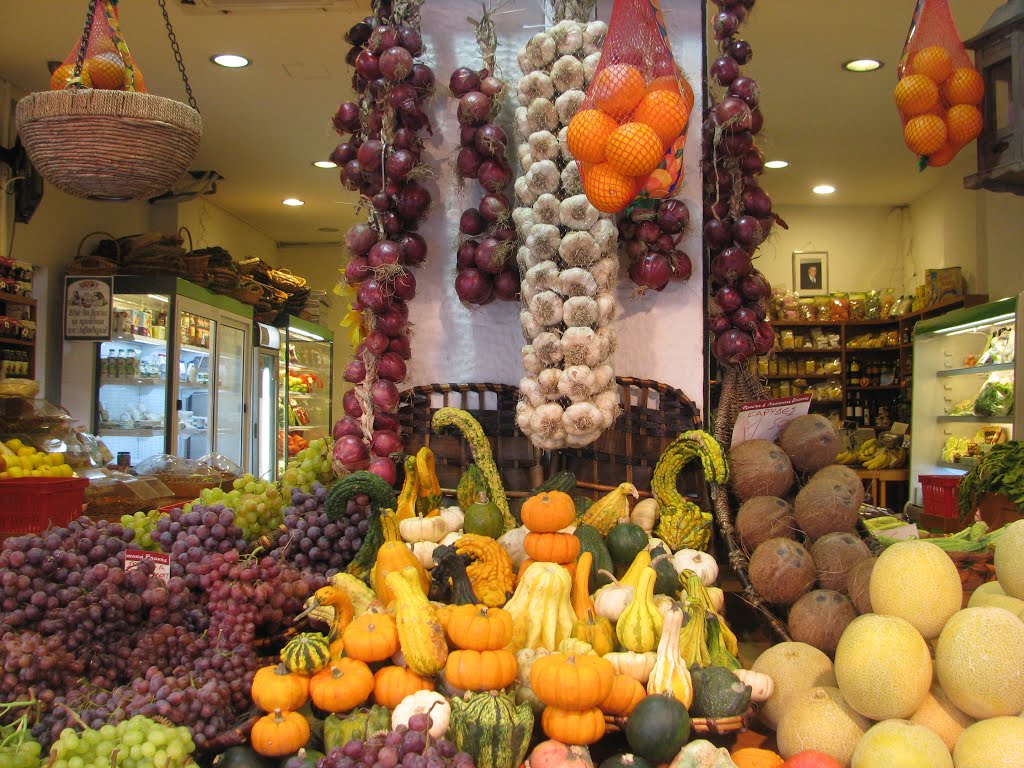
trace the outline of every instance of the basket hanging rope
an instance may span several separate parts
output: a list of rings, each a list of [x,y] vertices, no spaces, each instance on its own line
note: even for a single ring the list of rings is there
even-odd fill
[[[164,0],[157,0],[162,12],[169,39],[188,96],[189,104],[133,90],[103,90],[83,87],[81,78],[88,37],[99,2],[91,0],[72,80],[66,89],[33,93],[18,101],[16,113],[17,129],[31,161],[45,179],[69,195],[96,200],[144,200],[167,192],[189,167],[197,154],[202,133],[202,119],[197,109]],[[108,15],[113,31],[119,36],[116,17]],[[115,5],[117,0],[107,0],[108,7]]]

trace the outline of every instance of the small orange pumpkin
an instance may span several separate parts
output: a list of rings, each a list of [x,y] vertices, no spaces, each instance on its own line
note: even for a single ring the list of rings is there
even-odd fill
[[[290,712],[277,709],[258,719],[253,725],[250,735],[250,741],[254,750],[259,754],[270,757],[281,757],[295,752],[306,745],[310,737],[309,723],[304,716],[296,712]]]
[[[581,541],[573,534],[561,533],[531,533],[525,536],[523,544],[527,556],[536,561],[552,562],[562,564],[572,562],[579,554],[581,547]]]
[[[479,691],[500,690],[508,687],[514,682],[518,671],[517,661],[513,652],[503,650],[459,650],[451,652],[448,656],[445,668],[446,679],[453,686],[461,690]]]
[[[256,705],[265,712],[271,712],[277,709],[292,711],[301,708],[309,696],[309,679],[306,675],[290,672],[284,664],[261,667],[254,675],[251,687],[251,695]]]
[[[576,515],[575,504],[569,495],[560,491],[550,491],[532,496],[523,503],[521,510],[521,515],[523,523],[528,530],[538,533],[553,533],[561,530],[573,523]]]
[[[391,657],[399,648],[399,641],[395,619],[390,614],[370,611],[353,620],[345,629],[342,636],[345,652],[349,657],[368,663],[382,661]]]
[[[577,711],[549,706],[544,709],[542,716],[542,729],[547,736],[565,744],[584,746],[595,743],[604,736],[606,727],[604,715],[598,707]]]
[[[343,658],[335,661],[312,677],[309,682],[309,694],[314,704],[320,709],[331,713],[346,712],[364,703],[373,691],[375,683],[373,673],[364,662],[351,658]]]
[[[445,629],[453,644],[458,648],[474,650],[495,650],[505,648],[513,638],[513,623],[511,614],[501,608],[493,608],[483,605],[462,605],[454,608],[450,611]]]
[[[645,688],[639,681],[627,675],[616,674],[613,679],[612,689],[608,696],[600,703],[601,710],[607,714],[617,716],[628,716],[636,706],[647,694]]]
[[[615,673],[611,663],[599,656],[589,654],[567,656],[561,653],[553,653],[536,660],[531,667],[530,686],[537,697],[547,706],[562,709],[580,711],[597,708],[611,691]]]
[[[597,655],[602,656],[615,650],[615,631],[609,619],[603,616],[597,615],[593,609],[588,609],[586,618],[575,622],[571,632],[571,637],[589,644]]]
[[[376,703],[393,710],[406,696],[421,690],[434,690],[434,684],[432,680],[420,676],[405,667],[393,666],[384,666],[375,673],[373,693]]]
[[[738,768],[781,768],[785,762],[780,755],[770,750],[748,747],[744,747],[734,751],[730,756]]]

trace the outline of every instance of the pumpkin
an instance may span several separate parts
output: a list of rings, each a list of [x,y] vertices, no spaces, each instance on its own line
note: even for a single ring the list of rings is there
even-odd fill
[[[604,658],[611,663],[616,673],[628,675],[642,684],[646,685],[657,658],[655,652],[640,653],[628,651],[605,654]]]
[[[578,620],[584,620],[588,618],[588,613],[593,611],[595,607],[590,595],[589,585],[590,579],[590,572],[594,556],[588,551],[582,551],[577,560],[571,595],[572,606]]]
[[[530,754],[528,763],[531,768],[593,768],[593,763],[589,751],[586,747],[577,745],[568,745],[556,740],[547,740],[537,745]]]
[[[485,493],[480,493],[475,502],[468,507],[465,514],[463,525],[463,529],[466,534],[476,534],[496,539],[500,538],[504,531],[504,519],[499,507],[490,501]]]
[[[347,656],[368,663],[382,661],[391,657],[400,647],[395,619],[388,613],[370,611],[353,620],[343,632],[343,639]]]
[[[351,658],[343,658],[337,660],[313,676],[309,681],[309,693],[314,705],[320,709],[330,713],[345,712],[361,705],[368,699],[374,689],[374,679],[373,674],[364,662]]]
[[[453,506],[441,509],[439,516],[445,521],[448,534],[456,533],[462,529],[465,514],[459,506]]]
[[[394,710],[391,717],[392,730],[396,730],[401,725],[408,727],[409,719],[415,714],[428,714],[430,721],[430,726],[427,732],[431,739],[440,739],[447,733],[450,722],[451,709],[445,697],[438,693],[431,691],[418,691],[405,697]]]
[[[550,491],[529,497],[523,504],[521,510],[521,517],[526,528],[532,532],[541,533],[554,533],[560,531],[568,526],[574,521],[576,514],[575,504],[569,495],[560,491]]]
[[[628,716],[647,693],[643,685],[632,677],[622,674],[616,674],[613,678],[612,688],[609,694],[600,704],[601,710],[607,714],[615,716]]]
[[[255,751],[262,755],[270,757],[281,757],[292,753],[305,746],[310,737],[310,725],[304,716],[296,712],[290,712],[276,709],[271,713],[263,716],[253,724],[250,735],[250,741]]]
[[[572,630],[571,637],[589,644],[597,655],[602,656],[613,651],[615,646],[615,633],[609,619],[596,615],[592,609],[587,612],[586,619],[576,621]]]
[[[603,713],[598,707],[582,710],[567,710],[547,705],[542,714],[542,728],[546,736],[566,744],[587,746],[598,741],[605,735],[606,726]]]
[[[438,548],[439,543],[431,541],[416,541],[418,542],[406,544],[407,546],[424,569],[430,570],[435,566],[434,556],[434,551]]]
[[[280,655],[281,660],[287,669],[292,672],[306,674],[313,674],[324,668],[329,663],[331,656],[328,639],[320,633],[302,633],[290,640],[282,649]]]
[[[633,751],[653,763],[661,763],[671,761],[687,741],[690,731],[690,721],[685,705],[672,695],[656,694],[647,696],[638,704],[629,717],[624,730],[628,743]]]
[[[374,684],[373,693],[376,703],[393,710],[407,696],[421,690],[434,691],[434,684],[432,680],[420,676],[406,667],[392,666],[384,666],[374,674]]]
[[[579,555],[581,545],[579,539],[572,534],[564,533],[538,533],[532,532],[526,535],[523,543],[525,552],[529,558],[538,561],[561,563],[570,563]]]
[[[412,543],[421,542],[430,542],[437,543],[448,533],[447,524],[443,518],[439,515],[434,517],[412,517],[404,519],[399,522],[399,532],[403,541]]]
[[[731,752],[731,758],[738,768],[781,768],[784,764],[783,758],[772,750],[748,747],[744,747]]]
[[[371,573],[370,583],[383,604],[387,607],[394,599],[394,594],[385,579],[389,573],[399,571],[406,567],[415,567],[424,595],[429,591],[430,583],[430,577],[412,552],[400,541],[387,541],[379,548],[377,558]]]
[[[309,680],[306,676],[290,672],[284,663],[261,667],[254,675],[251,687],[251,695],[257,707],[266,712],[270,712],[276,709],[291,711],[301,708],[309,696]]]
[[[401,650],[410,669],[420,675],[433,676],[444,667],[448,651],[444,633],[420,584],[417,571],[412,567],[407,567],[398,572],[390,572],[386,578],[387,585],[395,596],[395,606],[396,622]]]
[[[514,568],[518,570],[526,556],[523,544],[525,537],[529,532],[525,526],[520,526],[507,531],[497,540],[509,556]]]
[[[635,593],[635,587],[624,584],[616,580],[609,572],[601,570],[601,573],[606,574],[611,579],[611,583],[597,590],[593,598],[594,607],[597,614],[606,618],[613,623],[617,622],[621,615],[632,600]]]
[[[465,605],[456,607],[449,612],[445,626],[448,636],[456,647],[463,649],[480,650],[495,650],[505,648],[512,639],[513,631],[512,617],[508,612],[500,608],[490,608],[484,605]]]
[[[447,681],[458,689],[473,691],[483,691],[505,689],[515,681],[518,670],[515,656],[510,650],[500,650],[458,650],[450,653],[445,666],[445,673]]]
[[[531,667],[530,684],[538,698],[548,706],[568,710],[582,711],[598,707],[611,691],[614,670],[609,662],[601,657],[590,655],[567,656],[561,653],[554,653],[536,660]]]
[[[619,565],[624,565],[632,562],[638,553],[644,550],[648,540],[648,534],[639,526],[633,523],[623,522],[613,526],[606,536],[605,542],[613,562]]]
[[[534,721],[533,713],[528,703],[516,704],[510,695],[492,691],[483,693],[468,693],[462,698],[456,698],[451,701],[452,716],[449,736],[458,749],[471,755],[476,768],[515,768],[521,764],[527,752],[533,731]]]

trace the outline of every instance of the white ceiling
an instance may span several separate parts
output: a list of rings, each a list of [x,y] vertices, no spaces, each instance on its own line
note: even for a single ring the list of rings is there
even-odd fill
[[[340,235],[317,231],[322,227],[345,228],[352,217],[353,195],[341,189],[336,171],[315,169],[310,163],[327,155],[337,141],[329,120],[338,103],[349,95],[351,71],[343,60],[349,47],[342,38],[351,22],[368,12],[368,2],[341,0],[328,11],[211,14],[182,9],[177,0],[167,2],[206,129],[195,168],[213,169],[224,175],[214,201],[279,242],[336,241]],[[941,171],[917,172],[915,158],[903,147],[898,119],[890,99],[897,64],[915,0],[762,0],[743,31],[756,52],[748,71],[760,82],[767,125],[762,143],[770,157],[781,157],[792,163],[786,170],[770,171],[763,183],[778,204],[893,205],[910,202],[939,181]],[[8,7],[0,27],[0,75],[30,90],[47,88],[47,61],[65,57],[81,26],[89,0],[34,0],[13,14]],[[183,100],[184,95],[155,0],[135,0],[121,4],[122,25],[152,92]],[[962,37],[974,35],[1001,0],[950,0]],[[249,68],[231,71],[210,64],[209,57],[217,52],[241,52],[254,62]],[[840,70],[842,61],[865,57],[881,58],[887,65],[876,73],[853,75]],[[833,183],[839,191],[826,201],[810,193],[812,185],[824,182]],[[307,201],[302,208],[286,208],[280,201],[289,196]],[[426,0],[426,7],[443,6],[444,0]],[[448,73],[436,73],[443,84]]]

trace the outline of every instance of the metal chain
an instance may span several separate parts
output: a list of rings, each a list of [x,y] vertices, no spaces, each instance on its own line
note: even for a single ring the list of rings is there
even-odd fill
[[[181,53],[178,44],[167,10],[165,0],[157,0],[161,9],[166,29],[176,63],[182,78],[187,95],[189,105],[198,112],[198,108],[196,100],[193,95],[190,85]]]
[[[95,7],[95,0],[89,0],[89,8],[87,14],[78,52],[72,79],[78,79],[81,86],[80,80],[87,51],[88,44],[94,19]]]

